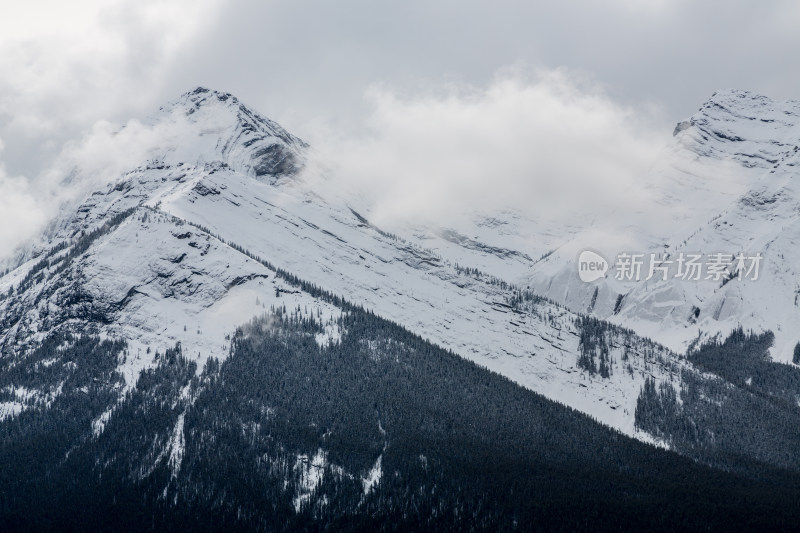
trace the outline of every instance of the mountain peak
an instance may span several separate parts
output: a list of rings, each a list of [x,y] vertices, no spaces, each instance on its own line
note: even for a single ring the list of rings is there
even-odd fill
[[[787,117],[800,117],[800,100],[793,99],[787,100],[779,100],[748,90],[728,88],[715,91],[700,108],[699,113],[721,111],[729,114],[736,118],[752,120],[756,119],[769,123],[783,117],[785,122],[794,122],[795,120]]]
[[[749,116],[783,106],[789,102],[778,102],[766,96],[748,90],[728,88],[715,91],[707,101],[703,105],[700,110],[701,111],[708,109],[720,109],[725,110],[735,115],[740,115]]]
[[[800,100],[779,101],[751,91],[739,89],[722,89],[713,93],[694,115],[676,125],[672,135],[678,137],[677,142],[700,155],[720,160],[736,161],[746,168],[772,169],[788,152],[794,149],[796,139],[790,134],[800,123]]]
[[[236,106],[240,105],[239,99],[230,93],[214,90],[202,86],[198,86],[193,89],[184,93],[179,97],[178,101],[196,108],[205,105],[213,104],[218,102],[232,106]]]
[[[213,161],[222,161],[234,169],[259,177],[273,179],[293,174],[301,167],[308,144],[290,133],[276,122],[254,111],[230,93],[199,86],[184,93],[180,97],[161,108],[154,121],[160,124],[174,125],[179,132],[179,140],[164,160],[173,163],[184,162],[192,164]]]

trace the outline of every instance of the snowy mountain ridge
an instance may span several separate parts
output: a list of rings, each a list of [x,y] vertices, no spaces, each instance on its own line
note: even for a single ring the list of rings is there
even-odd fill
[[[799,226],[800,195],[795,184],[800,153],[800,101],[778,102],[742,91],[728,91],[715,95],[691,120],[691,126],[678,134],[678,139],[701,157],[724,158],[735,161],[752,176],[745,191],[727,204],[714,206],[710,218],[689,234],[673,237],[672,254],[693,250],[716,252],[759,254],[763,256],[759,279],[753,282],[733,281],[719,286],[709,283],[682,283],[671,281],[636,287],[627,298],[617,321],[658,338],[669,339],[668,330],[688,329],[683,334],[683,346],[695,337],[709,338],[719,334],[726,335],[738,325],[758,331],[772,331],[776,336],[771,355],[777,361],[790,362],[800,335],[785,326],[799,319],[796,297],[800,275],[800,258],[796,253]],[[688,325],[685,319],[695,308],[699,310],[696,322]],[[659,321],[660,335],[643,322]],[[655,301],[682,302],[676,305],[654,305]],[[676,349],[678,343],[672,340],[667,344]]]
[[[649,177],[654,204],[643,206],[642,212],[616,214],[618,233],[637,236],[627,248],[604,250],[611,262],[618,252],[665,255],[673,260],[682,253],[762,255],[761,273],[759,281],[718,284],[705,281],[694,283],[679,280],[626,282],[609,279],[586,285],[575,276],[577,249],[599,247],[590,230],[564,241],[558,251],[533,267],[527,279],[538,292],[579,312],[591,308],[591,313],[655,339],[678,352],[684,352],[691,343],[725,336],[739,325],[757,331],[773,331],[777,337],[771,355],[776,361],[789,362],[800,336],[783,328],[797,319],[794,295],[800,273],[794,247],[800,198],[794,185],[800,142],[800,101],[778,102],[746,91],[730,90],[716,92],[691,118],[677,124],[672,143]],[[647,217],[648,210],[660,215]]]
[[[63,212],[48,234],[49,245],[0,279],[0,316],[4,316],[0,344],[5,357],[24,358],[36,345],[61,328],[96,331],[104,338],[126,340],[129,348],[119,367],[128,391],[143,372],[157,363],[155,356],[179,344],[200,370],[210,358],[225,359],[234,329],[272,308],[300,309],[328,325],[319,343],[334,342],[340,335],[334,323],[344,310],[293,285],[282,271],[368,309],[449,350],[628,434],[649,442],[655,439],[635,427],[637,395],[649,379],[679,389],[682,373],[700,374],[680,353],[702,330],[714,334],[740,323],[769,326],[763,314],[748,322],[748,308],[720,304],[751,296],[741,283],[695,290],[684,284],[622,286],[610,280],[587,286],[577,279],[572,251],[580,244],[581,227],[567,228],[561,236],[550,228],[526,227],[529,220],[512,212],[476,216],[476,228],[391,228],[392,234],[370,224],[368,206],[355,205],[333,189],[311,187],[300,174],[308,145],[224,93],[198,88],[183,95],[151,119],[171,134],[149,160],[85,199],[74,211]],[[793,202],[758,200],[788,194],[793,163],[789,144],[770,141],[770,128],[783,128],[792,115],[786,110],[772,110],[773,122],[758,121],[750,140],[740,130],[744,114],[733,105],[756,109],[765,101],[742,93],[717,94],[675,137],[678,163],[665,169],[675,184],[673,197],[661,196],[667,204],[686,196],[690,204],[680,228],[695,227],[711,200],[730,209],[735,228],[768,212],[782,224],[760,224],[760,237],[754,241],[752,230],[740,236],[717,218],[670,251],[750,238],[755,247],[789,253],[794,237],[788,231],[796,211]],[[755,183],[765,171],[778,177],[766,191],[731,203],[731,193],[717,183],[692,197],[686,171],[703,167],[690,158],[723,157],[730,143],[746,145],[738,157],[745,174]],[[37,390],[16,387],[0,405],[2,417],[45,406],[60,389],[57,382]],[[629,331],[584,323],[583,313],[591,313],[666,343],[667,349]],[[681,236],[651,227],[643,241],[678,243]],[[547,233],[547,251],[540,254],[524,247],[539,232]],[[775,330],[779,351],[797,340]],[[788,283],[778,270],[780,263],[772,262],[773,279]],[[700,309],[700,321],[686,323],[695,306]],[[765,310],[776,301],[771,293],[763,298]],[[772,320],[794,315],[789,306]],[[775,169],[764,167],[780,152]],[[754,286],[786,287],[767,281]],[[552,302],[526,290],[527,285]]]
[[[120,368],[129,389],[142,371],[156,363],[153,357],[180,342],[185,354],[202,366],[210,357],[225,359],[228,347],[226,339],[240,325],[273,306],[312,309],[330,323],[342,311],[288,285],[273,269],[279,268],[375,312],[521,384],[588,413],[629,434],[634,434],[633,411],[645,375],[667,381],[684,362],[660,348],[646,343],[612,348],[611,374],[602,380],[575,367],[580,344],[576,315],[541,299],[511,305],[518,292],[497,276],[463,268],[436,253],[376,228],[340,197],[325,198],[296,178],[306,144],[238,104],[230,95],[196,89],[164,109],[164,120],[188,117],[189,129],[182,125],[185,143],[165,149],[157,158],[121,176],[57,222],[48,249],[2,277],[0,310],[6,318],[0,343],[7,356],[21,357],[59,327],[95,328],[105,337],[127,340],[129,353]],[[496,251],[450,234],[447,238],[469,254],[498,256]],[[23,404],[6,404],[6,413],[20,410]]]

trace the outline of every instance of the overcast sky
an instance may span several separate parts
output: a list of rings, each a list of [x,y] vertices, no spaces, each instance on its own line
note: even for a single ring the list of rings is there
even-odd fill
[[[470,0],[381,2],[366,0],[315,1],[223,0],[32,0],[28,2],[4,2],[0,10],[0,222],[0,254],[50,215],[36,199],[55,183],[43,178],[66,141],[86,135],[100,120],[120,123],[148,114],[197,84],[230,92],[296,134],[323,148],[329,135],[337,138],[338,146],[357,146],[359,139],[385,151],[418,132],[401,118],[411,111],[423,123],[426,116],[439,116],[442,128],[417,127],[428,135],[448,135],[467,125],[490,123],[489,133],[505,131],[508,123],[523,129],[523,139],[540,139],[558,123],[567,124],[546,149],[564,152],[583,122],[594,123],[594,133],[579,136],[578,143],[600,158],[619,159],[618,150],[591,149],[603,140],[603,127],[613,126],[636,154],[629,168],[634,173],[662,134],[667,139],[675,122],[692,114],[716,88],[741,87],[779,99],[799,98],[800,3],[792,1],[584,0],[545,2],[499,0],[479,2]],[[528,116],[519,127],[513,109],[522,109]],[[455,141],[448,149],[451,156],[461,145]],[[9,221],[22,219],[9,231]]]

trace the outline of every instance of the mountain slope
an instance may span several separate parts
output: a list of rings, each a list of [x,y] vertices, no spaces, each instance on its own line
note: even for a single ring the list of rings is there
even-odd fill
[[[264,164],[261,152],[287,152],[294,161],[302,162],[305,145],[224,94],[195,89],[164,109],[160,119],[180,133],[183,141],[161,147],[150,162],[127,173],[57,221],[50,233],[50,250],[43,250],[1,280],[0,293],[15,292],[0,304],[9,321],[0,341],[9,355],[43,339],[47,333],[65,323],[91,325],[104,335],[126,340],[133,355],[122,370],[128,388],[134,385],[137,373],[153,364],[153,354],[181,342],[187,355],[201,364],[209,357],[226,356],[226,335],[265,305],[294,307],[298,302],[255,257],[265,258],[272,265],[347,298],[527,387],[582,410],[627,433],[634,434],[633,415],[637,393],[648,375],[666,381],[683,362],[640,339],[627,342],[630,360],[622,361],[620,347],[612,359],[613,371],[602,381],[576,367],[579,350],[577,315],[542,300],[532,307],[510,307],[518,292],[500,278],[471,269],[466,270],[424,248],[377,229],[352,206],[315,180],[307,181],[298,173],[263,178],[257,169]]]
[[[679,316],[685,315],[694,307],[699,310],[699,319],[683,335],[684,342],[699,335],[706,339],[720,333],[725,336],[738,325],[759,331],[771,331],[776,335],[771,355],[774,360],[789,364],[800,334],[785,326],[800,319],[797,297],[800,259],[797,255],[797,244],[800,237],[800,196],[795,182],[800,154],[800,102],[792,101],[780,103],[744,92],[732,92],[716,96],[680,135],[689,137],[715,158],[723,151],[742,165],[759,171],[759,179],[734,201],[713,211],[713,216],[674,248],[673,254],[699,250],[713,252],[762,254],[759,280],[747,282],[735,279],[726,284],[661,282],[646,287],[636,287],[620,314],[619,321],[646,330],[645,321],[660,322],[662,329],[681,328]],[[655,297],[681,303],[655,307],[652,302]]]
[[[343,313],[336,325],[342,332],[339,342],[319,344],[326,324],[303,310],[272,310],[236,331],[229,356],[222,364],[211,358],[200,372],[179,346],[156,356],[156,365],[141,374],[136,384],[106,418],[103,431],[93,434],[90,422],[110,402],[123,378],[113,370],[117,357],[125,354],[125,344],[107,344],[94,337],[61,337],[31,356],[52,356],[54,347],[82,371],[71,373],[48,410],[30,410],[0,424],[0,521],[5,529],[124,530],[232,529],[237,530],[482,530],[547,528],[553,530],[791,529],[797,520],[797,475],[758,464],[758,479],[725,473],[630,439],[441,349],[366,311],[339,301]],[[336,298],[319,293],[321,299],[336,302]]]
[[[697,495],[655,472],[672,467],[710,483],[730,484],[733,495],[756,491],[767,501],[794,476],[764,464],[795,470],[800,413],[736,376],[708,374],[708,368],[632,331],[575,312],[510,282],[530,265],[558,261],[558,253],[539,260],[512,248],[522,241],[492,229],[514,214],[500,213],[474,238],[454,230],[424,229],[439,236],[437,251],[424,247],[418,237],[399,237],[369,223],[368,212],[323,176],[310,176],[307,145],[227,94],[198,88],[161,109],[149,122],[162,134],[147,160],[60,214],[39,242],[21,253],[22,260],[0,280],[0,423],[6,430],[4,461],[20,466],[9,470],[3,487],[27,495],[13,505],[34,501],[24,480],[52,480],[52,491],[67,485],[77,498],[94,498],[94,490],[120,489],[131,499],[125,512],[182,505],[186,512],[210,505],[222,520],[243,520],[238,510],[258,486],[275,496],[258,504],[280,506],[280,521],[351,516],[355,500],[393,517],[414,490],[452,484],[466,465],[478,463],[481,480],[498,475],[527,495],[579,482],[586,505],[610,507],[635,516],[664,498],[687,506]],[[730,477],[637,444],[566,409],[565,404],[629,436],[674,449],[701,462],[744,474]],[[426,509],[424,520],[480,505],[495,489],[482,482],[474,493],[441,499],[447,511]],[[574,293],[587,300],[580,310],[604,315],[620,301],[607,285],[598,284]],[[647,503],[628,502],[625,489],[607,497],[590,494],[592,485],[609,470]],[[579,440],[585,432],[603,452],[595,462],[583,447],[561,455],[540,450],[563,446],[542,436],[552,432],[554,439]],[[443,469],[428,479],[409,460],[438,456]],[[512,524],[514,512],[495,502],[485,524]],[[406,442],[400,455],[382,455],[384,430]],[[548,471],[541,480],[520,481],[512,464],[522,461],[524,471]],[[463,435],[468,453],[452,460],[450,435]],[[631,317],[632,289],[614,319],[639,326]],[[26,450],[40,439],[52,443],[38,450],[42,465],[32,467]],[[385,504],[366,497],[385,482],[392,485]],[[391,460],[418,485],[391,481]],[[775,523],[785,519],[783,496],[769,504]],[[514,454],[511,442],[529,442],[531,461]],[[761,433],[747,423],[768,412],[763,428],[789,428]],[[229,469],[237,486],[227,486],[215,467]],[[443,403],[451,393],[452,408],[427,411],[424,405]],[[719,421],[717,409],[737,408],[736,417]],[[753,474],[770,471],[766,485],[753,486]],[[333,413],[337,401],[347,403],[347,421]],[[243,474],[255,463],[265,477],[254,480]],[[322,501],[326,479],[337,479],[325,505]],[[433,454],[408,444],[432,440]],[[64,480],[72,477],[86,483],[87,494]],[[528,506],[529,520],[550,520]],[[412,406],[384,416],[391,404]],[[260,524],[257,513],[246,516],[243,524]],[[650,480],[641,486],[626,467]],[[306,515],[329,504],[336,512]],[[726,431],[737,431],[737,438],[714,439]],[[720,523],[704,514],[697,524]],[[564,503],[538,502],[551,511]],[[251,318],[267,313],[263,319],[243,328]],[[646,485],[660,483],[667,488],[650,491]],[[419,398],[402,391],[425,390]],[[531,391],[563,404],[555,406]]]
[[[797,261],[793,252],[797,236],[797,194],[794,183],[800,139],[800,103],[796,101],[777,102],[745,91],[728,90],[715,93],[693,117],[676,125],[673,144],[648,177],[653,201],[645,205],[641,213],[607,213],[612,221],[620,218],[628,224],[617,229],[621,234],[638,236],[624,248],[605,247],[589,229],[584,236],[563,240],[559,251],[534,266],[529,282],[538,292],[575,310],[587,310],[590,300],[597,300],[590,312],[650,337],[682,354],[693,343],[723,338],[740,325],[748,329],[775,332],[775,343],[770,355],[777,361],[789,363],[799,337],[784,326],[796,320]],[[645,282],[647,262],[640,281],[620,281],[610,276],[592,284],[584,284],[577,278],[575,258],[580,248],[599,248],[612,263],[618,252],[641,253],[648,262],[651,252],[674,262],[683,254],[759,254],[762,258],[758,282],[722,284],[719,280],[690,282],[675,278],[678,269],[674,263],[665,282],[657,278]],[[736,267],[732,259],[727,266],[732,273]],[[595,287],[600,294],[593,298]],[[640,216],[650,210],[651,216]]]

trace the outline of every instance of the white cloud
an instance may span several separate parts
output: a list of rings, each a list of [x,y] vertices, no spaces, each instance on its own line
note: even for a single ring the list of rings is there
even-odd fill
[[[657,101],[669,109],[657,132],[668,134],[674,122],[687,116],[718,87],[744,87],[779,98],[796,97],[800,70],[787,69],[800,38],[794,28],[800,11],[792,0],[780,0],[770,4],[715,0],[705,3],[660,0],[558,3],[495,2],[435,3],[417,0],[383,6],[367,0],[320,2],[221,0],[37,0],[33,2],[5,2],[0,12],[0,136],[5,140],[3,188],[11,190],[9,174],[36,198],[73,191],[53,190],[53,172],[42,174],[68,141],[107,127],[102,120],[123,124],[131,117],[142,117],[181,92],[199,84],[230,91],[318,146],[329,143],[315,129],[320,120],[338,124],[340,132],[331,149],[353,184],[368,188],[374,183],[381,213],[454,213],[471,203],[498,204],[509,199],[544,213],[564,210],[564,198],[572,195],[576,206],[619,203],[612,191],[637,191],[635,177],[660,139],[640,120],[642,102]],[[511,75],[489,82],[499,66],[516,62],[581,69],[608,83],[611,96],[569,74],[546,72],[537,77]],[[472,84],[473,88],[428,93],[419,85],[446,79]],[[371,94],[371,113],[359,98],[367,84],[382,82]],[[370,134],[359,134],[363,116],[369,116]]]
[[[67,173],[71,154],[99,169],[105,165],[111,172],[123,167],[142,150],[111,150],[108,141],[112,128],[108,121],[152,111],[170,71],[181,54],[195,42],[198,34],[214,20],[213,14],[220,6],[221,0],[181,0],[166,2],[155,0],[79,0],[67,3],[53,0],[39,0],[35,2],[11,3],[0,12],[0,86],[0,135],[6,142],[0,157],[0,257],[5,256],[17,245],[38,231],[62,200],[79,195],[84,189],[61,183]],[[126,135],[143,131],[130,123]]]
[[[22,177],[9,176],[4,167],[0,165],[0,253],[0,258],[11,251],[22,242],[32,237],[41,229],[48,218],[35,193],[30,187],[28,181]]]
[[[17,3],[0,20],[0,69],[14,74],[0,78],[0,115],[6,119],[4,129],[13,129],[20,134],[52,133],[58,129],[75,125],[85,127],[85,121],[94,117],[107,117],[137,104],[150,105],[175,57],[212,18],[219,0],[161,2],[156,0],[118,1],[84,0],[67,4],[60,2]]]
[[[0,259],[8,256],[20,245],[37,235],[48,221],[53,218],[64,204],[78,200],[129,170],[138,166],[155,154],[155,150],[169,144],[182,134],[181,123],[173,121],[154,126],[145,125],[136,120],[131,120],[122,128],[105,121],[98,121],[91,130],[78,140],[67,143],[51,165],[33,180],[24,176],[9,175],[4,165],[0,164]]]
[[[506,73],[484,89],[449,88],[442,94],[405,98],[386,88],[374,88],[369,95],[375,108],[369,119],[369,134],[355,138],[336,138],[327,133],[312,143],[320,149],[322,159],[333,162],[334,181],[342,181],[351,189],[371,197],[374,221],[390,223],[400,220],[420,219],[446,225],[466,211],[512,207],[536,216],[565,221],[581,212],[601,212],[635,206],[646,197],[642,181],[670,133],[656,132],[649,125],[647,112],[628,108],[612,101],[592,82],[563,70],[541,71],[529,78],[518,72]]]
[[[122,173],[134,169],[151,159],[163,157],[164,153],[181,142],[188,142],[191,134],[186,123],[178,113],[174,113],[170,118],[151,125],[135,119],[130,120],[122,127],[107,121],[97,121],[91,130],[76,141],[67,142],[53,163],[38,180],[52,188],[64,187],[62,182],[66,176],[70,176],[69,184],[71,191],[63,191],[58,195],[62,198],[79,196],[118,178]]]

